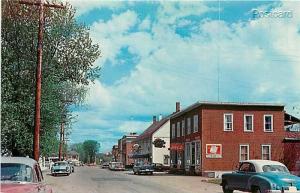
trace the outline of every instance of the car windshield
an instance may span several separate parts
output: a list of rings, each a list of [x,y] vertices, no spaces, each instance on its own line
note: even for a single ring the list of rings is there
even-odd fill
[[[288,169],[284,166],[278,165],[264,165],[263,167],[263,171],[266,172],[282,172],[289,173]]]
[[[53,166],[64,166],[68,164],[64,162],[57,162],[53,164],[55,165]]]
[[[1,181],[11,181],[28,182],[32,182],[32,176],[33,176],[31,167],[23,164],[11,163],[1,163]]]

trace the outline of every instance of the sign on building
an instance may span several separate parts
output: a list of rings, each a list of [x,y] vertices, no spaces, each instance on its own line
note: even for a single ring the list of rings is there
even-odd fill
[[[222,158],[222,145],[220,144],[206,144],[206,158]]]

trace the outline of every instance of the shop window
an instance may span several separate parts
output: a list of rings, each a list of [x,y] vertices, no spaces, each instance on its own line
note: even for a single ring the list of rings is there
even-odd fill
[[[186,165],[190,165],[191,164],[190,155],[190,143],[186,143],[185,146],[185,163]]]
[[[196,142],[196,164],[199,165],[200,165],[201,159],[201,149],[200,142]]]
[[[193,142],[191,146],[191,164],[194,165],[195,165],[195,143]]]
[[[233,114],[224,114],[224,131],[233,131]]]
[[[163,163],[166,165],[170,164],[169,163],[169,155],[164,155],[164,159]]]
[[[271,160],[271,145],[262,145],[262,159],[265,160]]]

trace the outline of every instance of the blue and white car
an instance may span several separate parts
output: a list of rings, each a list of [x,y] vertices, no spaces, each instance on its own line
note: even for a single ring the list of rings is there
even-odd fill
[[[291,174],[285,165],[281,163],[276,161],[262,160],[247,160],[241,162],[238,171],[231,173],[227,173],[222,175],[222,181],[221,185],[224,193],[231,193],[235,190],[256,193],[300,193],[300,177]]]
[[[69,175],[70,175],[71,171],[72,173],[71,169],[71,166],[67,163],[69,162],[63,161],[58,161],[54,163],[51,168],[51,175],[55,176],[60,174]]]

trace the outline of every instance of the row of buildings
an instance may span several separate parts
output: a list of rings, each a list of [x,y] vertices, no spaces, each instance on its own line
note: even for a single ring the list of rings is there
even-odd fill
[[[179,102],[177,102],[175,112],[165,117],[159,116],[158,119],[154,115],[152,124],[141,134],[132,133],[123,136],[113,148],[112,152],[116,161],[121,161],[125,165],[130,166],[136,161],[142,161],[152,163],[159,163],[170,166],[172,171],[180,173],[192,174],[217,177],[226,172],[235,170],[240,161],[250,159],[260,159],[277,160],[283,162],[293,171],[300,170],[300,119],[286,113],[284,109],[284,105],[279,104],[245,103],[198,102],[195,103],[182,110]]]

